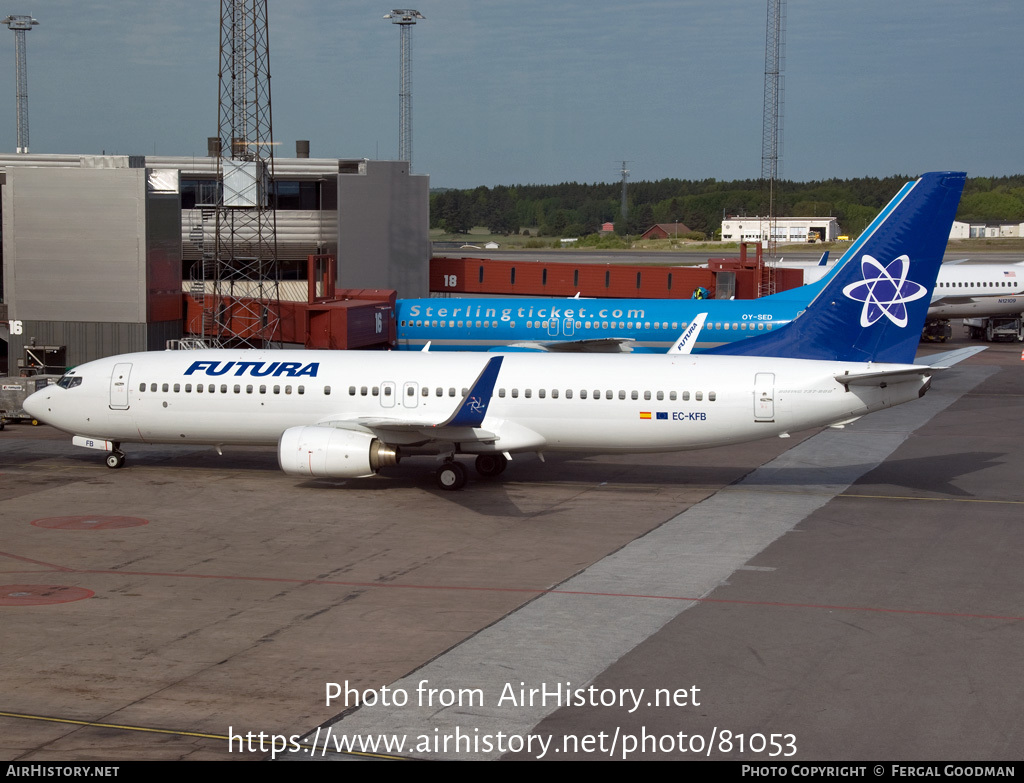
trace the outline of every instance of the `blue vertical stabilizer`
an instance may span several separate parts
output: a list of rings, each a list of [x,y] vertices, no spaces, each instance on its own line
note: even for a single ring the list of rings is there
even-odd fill
[[[777,331],[706,351],[712,354],[913,363],[933,290],[966,177],[963,172],[932,172],[905,186],[846,252],[840,266],[827,279],[826,284],[799,318]]]

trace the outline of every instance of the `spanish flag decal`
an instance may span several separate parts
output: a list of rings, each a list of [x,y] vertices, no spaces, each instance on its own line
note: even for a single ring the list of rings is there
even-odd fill
[[[651,412],[640,412],[640,419],[648,419],[648,420],[652,418],[652,416]]]

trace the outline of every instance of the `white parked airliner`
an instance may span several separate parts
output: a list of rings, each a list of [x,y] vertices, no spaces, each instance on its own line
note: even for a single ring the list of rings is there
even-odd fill
[[[691,355],[677,351],[667,355],[415,353],[214,350],[137,353],[90,362],[73,369],[56,384],[31,396],[23,406],[32,416],[74,435],[75,444],[107,451],[111,468],[124,465],[123,443],[277,444],[280,467],[291,476],[357,478],[371,475],[408,455],[435,454],[445,458],[436,475],[441,488],[458,489],[466,483],[466,471],[455,455],[475,454],[478,473],[494,477],[503,471],[511,454],[519,452],[657,452],[702,448],[788,434],[809,427],[844,424],[865,414],[923,396],[937,367],[912,364],[928,302],[963,185],[963,173],[926,174],[887,206],[887,216],[855,243],[856,261],[847,264],[798,318],[788,326],[717,351],[734,355]],[[974,348],[944,356],[949,364]]]

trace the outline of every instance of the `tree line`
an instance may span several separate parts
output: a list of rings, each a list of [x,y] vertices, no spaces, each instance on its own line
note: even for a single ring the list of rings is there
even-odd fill
[[[528,229],[541,236],[584,236],[597,233],[604,222],[614,222],[617,235],[638,235],[655,223],[683,223],[698,237],[712,238],[726,215],[767,215],[769,194],[763,180],[665,180],[628,183],[628,216],[624,221],[621,211],[621,183],[564,183],[556,185],[522,185],[432,190],[430,198],[430,226],[452,234],[466,233],[474,226],[484,226],[493,234],[508,235]],[[777,181],[774,196],[776,216],[836,216],[844,234],[858,235],[910,177],[899,175],[881,178],[834,179],[808,182]],[[1024,222],[1024,175],[968,178],[957,216],[958,220]]]

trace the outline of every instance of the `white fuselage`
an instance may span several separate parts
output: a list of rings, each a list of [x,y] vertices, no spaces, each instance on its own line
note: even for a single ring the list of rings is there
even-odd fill
[[[718,356],[506,354],[483,420],[476,429],[438,428],[460,404],[492,354],[210,350],[137,353],[82,364],[56,385],[34,394],[24,407],[45,422],[77,436],[114,442],[205,444],[276,444],[290,427],[322,426],[369,433],[406,451],[438,451],[438,443],[456,442],[458,451],[477,453],[531,451],[654,452],[693,449],[752,440],[841,421],[916,398],[927,384],[922,376],[874,386],[843,386],[833,376],[894,367],[829,361]]]
[[[942,265],[932,297],[928,318],[986,317],[1005,314],[1024,312],[1024,265],[975,264]]]

